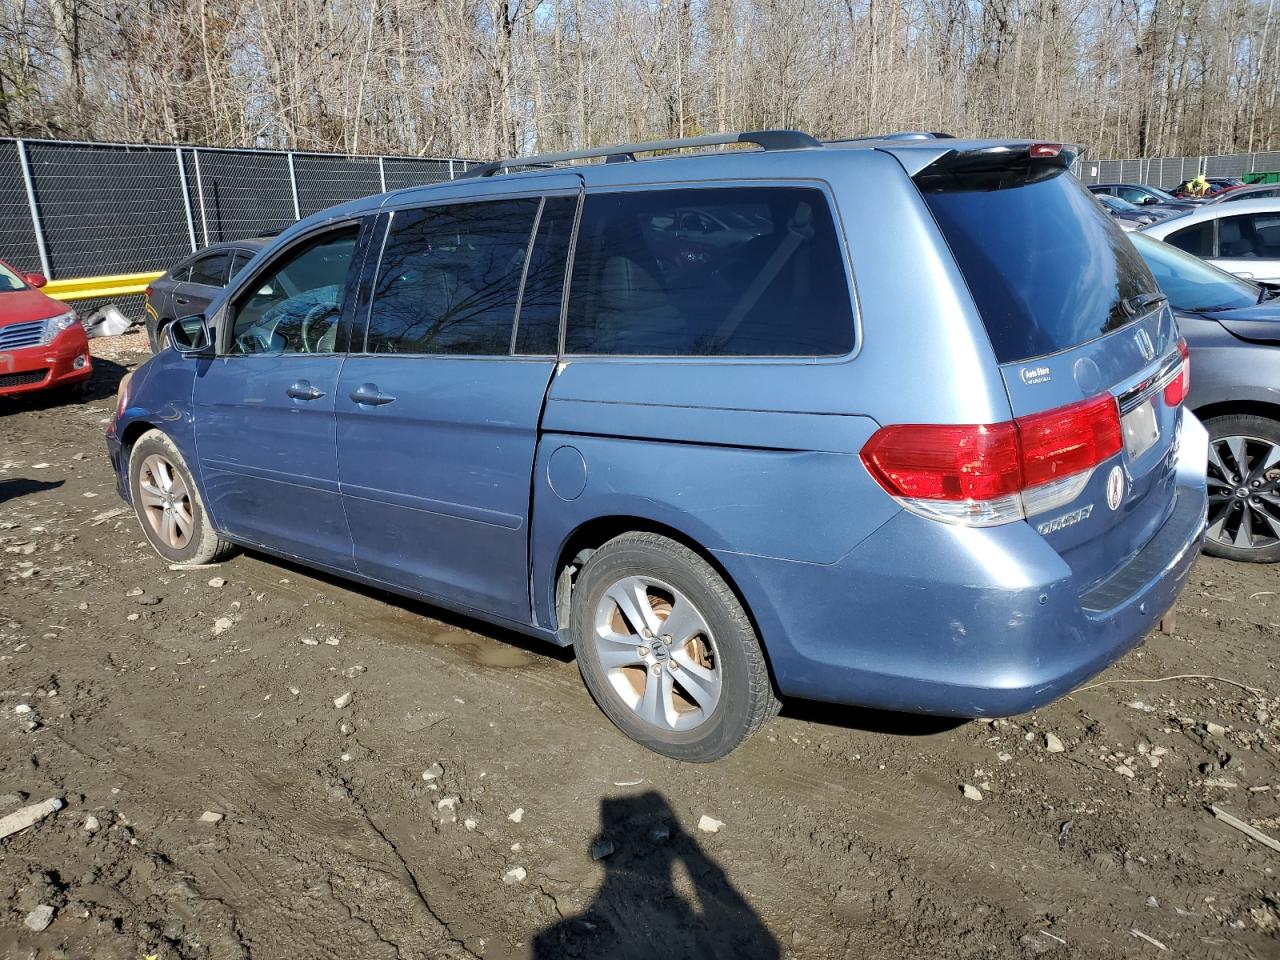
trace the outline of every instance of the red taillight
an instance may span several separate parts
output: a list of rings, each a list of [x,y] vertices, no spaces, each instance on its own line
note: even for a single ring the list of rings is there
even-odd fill
[[[1182,358],[1181,368],[1177,376],[1164,387],[1164,399],[1166,404],[1171,407],[1179,406],[1186,398],[1189,390],[1189,373],[1190,367],[1189,350],[1185,339],[1179,339],[1178,348]]]
[[[1116,401],[1109,393],[1095,398],[1053,410],[1017,419],[1022,454],[1023,488],[1035,486],[1089,469],[1119,452],[1123,443],[1120,419]]]
[[[861,458],[872,475],[890,495],[914,501],[990,501],[1015,495],[1047,483],[1084,473],[1122,450],[1123,439],[1117,402],[1109,393],[1078,403],[994,425],[944,425],[922,424],[890,425],[877,430],[861,451]],[[1016,510],[1004,520],[1020,518],[1022,505],[1015,500]],[[950,519],[965,520],[964,515],[949,511]],[[993,514],[985,513],[983,522],[997,522]]]
[[[1021,477],[1018,456],[1017,431],[1012,422],[992,425],[952,425],[908,424],[887,426],[877,431],[862,449],[861,456],[871,473],[890,494],[913,499],[948,500],[988,500],[1019,492]]]
[[[148,285],[144,291],[144,295],[147,299],[152,295],[152,287]]]
[[[1029,148],[1029,156],[1032,158],[1054,158],[1059,156],[1062,150],[1062,144],[1042,143],[1032,144]]]

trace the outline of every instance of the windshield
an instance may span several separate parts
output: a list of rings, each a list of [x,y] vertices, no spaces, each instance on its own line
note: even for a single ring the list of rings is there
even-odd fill
[[[1093,201],[1093,195],[1063,169],[995,188],[983,189],[982,184],[961,177],[921,184],[923,195],[949,245],[984,322],[1000,364],[1051,354],[1088,342],[1129,323],[1142,314],[1132,307],[1145,294],[1160,292],[1149,271],[1116,222]]]
[[[1107,195],[1103,195],[1098,197],[1104,205],[1113,211],[1131,212],[1141,210],[1138,206],[1130,202],[1120,198]]]
[[[1229,309],[1251,306],[1259,301],[1259,288],[1170,245],[1150,237],[1135,233],[1130,237],[1174,309],[1194,312],[1215,309]]]
[[[1145,189],[1151,194],[1163,201],[1176,201],[1176,199],[1171,193],[1167,192],[1162,189],[1153,187],[1146,187]]]
[[[13,292],[25,289],[26,286],[19,276],[9,268],[2,262],[0,262],[0,293],[7,292]]]

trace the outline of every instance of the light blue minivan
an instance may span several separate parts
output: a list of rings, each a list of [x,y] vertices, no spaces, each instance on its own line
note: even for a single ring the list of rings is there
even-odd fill
[[[968,141],[921,133],[827,144],[797,132],[768,130],[488,163],[459,180],[355,201],[301,221],[260,252],[202,316],[173,323],[166,348],[123,382],[107,441],[120,485],[156,550],[170,562],[209,562],[241,544],[574,648],[585,683],[608,718],[639,743],[683,761],[715,760],[764,724],[787,696],[961,717],[1015,714],[1053,701],[1136,645],[1174,601],[1199,550],[1205,527],[1206,432],[1186,410],[1187,354],[1160,290],[1131,244],[1068,171],[1072,150],[1034,141]],[[672,150],[733,145],[757,147],[676,154]]]

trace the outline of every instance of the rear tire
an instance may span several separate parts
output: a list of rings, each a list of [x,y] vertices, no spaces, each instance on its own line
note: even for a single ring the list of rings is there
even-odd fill
[[[172,563],[203,564],[223,561],[235,551],[234,545],[218,537],[208,520],[200,494],[184,459],[171,439],[158,430],[150,430],[139,438],[129,454],[128,477],[132,503],[147,539],[162,558]]]
[[[161,351],[166,346],[166,327],[173,321],[167,320],[159,320],[153,325],[148,324],[147,330],[150,343],[153,354]]]
[[[1232,414],[1209,419],[1204,423],[1210,434],[1210,452],[1208,468],[1209,501],[1209,530],[1203,551],[1213,556],[1244,562],[1270,563],[1280,561],[1280,421],[1251,414]]]
[[[709,762],[725,756],[778,712],[780,705],[773,692],[765,659],[750,619],[730,587],[706,560],[680,543],[655,533],[631,532],[609,541],[590,556],[574,584],[571,606],[571,632],[581,674],[590,693],[607,717],[633,740],[665,756],[688,762]]]

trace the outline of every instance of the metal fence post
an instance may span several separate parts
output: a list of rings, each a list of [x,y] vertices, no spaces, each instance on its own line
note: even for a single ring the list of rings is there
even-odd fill
[[[175,147],[178,170],[178,175],[189,234],[191,249],[193,253],[198,249],[198,245],[196,236],[190,195],[186,179],[181,147]]]
[[[32,177],[30,171],[25,141],[19,139],[17,143],[17,150],[28,203],[29,210],[42,271],[46,278],[53,279],[42,225],[36,200]]]
[[[455,179],[454,166],[454,160],[450,158],[449,163],[449,180]]]
[[[192,153],[194,160],[196,176],[198,201],[200,205],[201,221],[204,244],[208,246],[210,242],[201,169],[199,153],[198,149],[193,148]]]
[[[300,209],[293,152],[287,153],[288,168],[293,206],[295,215],[295,220],[301,220]]]
[[[380,180],[381,192],[386,193],[387,191],[384,162],[384,158],[381,156],[378,157],[378,165]]]

